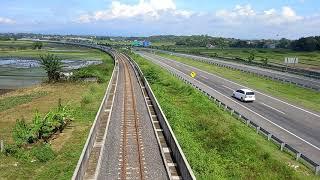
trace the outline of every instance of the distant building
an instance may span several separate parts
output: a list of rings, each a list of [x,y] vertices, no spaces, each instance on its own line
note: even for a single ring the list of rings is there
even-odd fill
[[[206,47],[208,48],[212,48],[212,49],[217,47],[211,44],[207,44]]]
[[[268,48],[273,49],[277,48],[276,47],[276,44],[274,43],[271,44],[270,45],[269,43]]]

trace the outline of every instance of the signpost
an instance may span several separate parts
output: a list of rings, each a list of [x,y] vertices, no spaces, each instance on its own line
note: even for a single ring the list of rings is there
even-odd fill
[[[286,72],[289,64],[293,64],[294,67],[297,63],[298,65],[299,59],[298,57],[285,57],[285,61],[284,62],[286,65]]]

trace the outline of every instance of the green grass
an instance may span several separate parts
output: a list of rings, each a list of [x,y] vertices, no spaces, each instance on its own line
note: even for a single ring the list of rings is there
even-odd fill
[[[131,55],[137,61],[149,82],[161,106],[164,111],[177,138],[197,178],[199,179],[295,179],[316,178],[311,171],[304,166],[294,161],[292,157],[287,154],[280,151],[278,147],[253,131],[224,111],[220,109],[204,95],[178,79],[172,76],[166,71],[137,55]],[[296,171],[288,165],[298,165]]]
[[[20,90],[17,92],[9,92],[7,96],[11,95],[20,98],[18,94],[26,94],[26,92],[40,91],[48,91],[48,95],[41,97],[37,99],[33,99],[26,103],[22,109],[18,106],[13,106],[9,109],[2,112],[0,110],[0,137],[5,140],[7,146],[11,141],[8,136],[17,118],[25,117],[25,119],[30,119],[33,115],[33,113],[37,108],[41,114],[45,114],[49,109],[56,107],[59,97],[63,102],[71,107],[73,120],[62,133],[53,138],[50,142],[53,152],[50,151],[50,148],[38,148],[34,147],[28,150],[21,150],[18,156],[7,156],[0,153],[0,179],[46,179],[50,178],[57,179],[70,179],[74,171],[90,129],[103,97],[108,82],[111,76],[113,68],[113,60],[109,55],[103,55],[103,64],[90,67],[96,69],[96,73],[105,75],[103,83],[83,82],[65,82],[53,84],[43,84],[38,86]],[[82,104],[82,96],[90,93],[90,101]],[[2,120],[6,123],[1,123]]]
[[[249,87],[271,95],[275,97],[279,98],[291,103],[307,108],[315,111],[320,112],[320,93],[317,91],[300,87],[289,83],[284,83],[255,75],[244,72],[239,71],[217,66],[215,65],[205,63],[192,60],[193,59],[179,57],[172,55],[165,54],[159,53],[158,55],[178,61],[192,66],[217,75]]]
[[[233,58],[239,58],[247,60],[249,56],[251,51],[253,51],[255,55],[255,61],[261,63],[261,60],[267,57],[270,63],[274,63],[283,64],[285,57],[299,57],[299,64],[297,64],[297,67],[314,69],[316,70],[320,70],[320,51],[310,52],[298,52],[290,50],[282,49],[257,49],[239,48],[217,49],[198,48],[194,47],[195,48],[189,47],[191,48],[185,47],[175,47],[175,52],[180,52],[189,53],[195,50],[199,51],[203,55],[208,55],[208,56],[216,54],[220,57]]]
[[[42,97],[48,94],[46,93],[48,92],[35,92],[30,94],[19,96],[8,97],[6,98],[0,99],[0,112],[11,108],[31,101],[34,99]]]

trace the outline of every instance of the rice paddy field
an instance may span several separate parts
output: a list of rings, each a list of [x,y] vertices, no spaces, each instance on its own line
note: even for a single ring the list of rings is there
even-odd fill
[[[35,60],[40,58],[40,55],[49,54],[47,53],[53,54],[57,56],[62,59],[66,70],[70,70],[71,65],[75,68],[81,65],[86,65],[97,62],[102,61],[106,54],[98,50],[87,48],[68,45],[57,44],[51,43],[43,43],[42,49],[33,49],[34,42],[28,41],[0,41],[0,89],[14,89],[31,86],[40,83],[45,80],[46,75],[44,71]]]
[[[38,50],[39,49],[33,49],[33,45],[34,43],[30,41],[0,41],[0,59],[7,58],[18,57],[31,58],[38,59],[40,54],[41,55],[49,53],[52,53],[58,56],[63,59],[68,60],[72,59],[77,60],[102,60],[101,55],[103,54],[101,51],[93,49],[68,45],[57,44],[51,43],[43,43],[43,48]]]

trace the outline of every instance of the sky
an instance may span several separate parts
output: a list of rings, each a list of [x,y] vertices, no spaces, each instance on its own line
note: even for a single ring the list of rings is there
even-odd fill
[[[17,33],[21,32],[51,34],[68,34],[91,35],[120,36],[139,36],[162,35],[172,34],[175,35],[196,35],[205,34],[213,36],[246,39],[276,39],[283,38],[295,39],[306,36],[313,36],[320,35],[320,0],[86,0],[56,0],[52,1],[36,0],[0,0],[1,11],[0,12],[0,33],[11,32]]]

